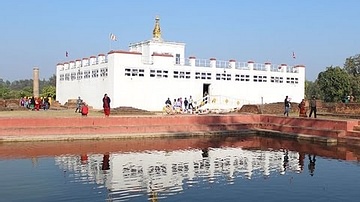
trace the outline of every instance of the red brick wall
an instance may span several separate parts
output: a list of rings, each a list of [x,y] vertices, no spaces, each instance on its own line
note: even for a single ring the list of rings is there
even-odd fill
[[[322,101],[318,100],[317,101],[317,108],[318,112],[323,112],[337,114],[360,114],[360,103],[323,103]],[[243,113],[268,114],[280,114],[284,112],[284,106],[283,102],[277,102],[279,103],[274,103],[259,105],[243,105],[239,112]],[[298,113],[299,109],[298,108],[298,103],[291,103],[291,110],[290,112],[294,113]],[[306,105],[308,112],[309,110],[309,103],[310,102],[306,101]]]

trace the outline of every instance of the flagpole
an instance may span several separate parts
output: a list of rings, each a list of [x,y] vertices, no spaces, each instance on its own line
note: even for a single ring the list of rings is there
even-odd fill
[[[110,42],[109,43],[109,47],[111,51],[112,45],[112,41],[117,41],[116,36],[115,34],[111,33],[110,32],[109,38]]]

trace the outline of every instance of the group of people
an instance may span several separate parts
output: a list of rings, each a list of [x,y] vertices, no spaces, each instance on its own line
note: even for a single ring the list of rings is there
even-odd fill
[[[87,104],[82,100],[80,96],[79,96],[77,100],[76,105],[75,113],[81,113],[83,117],[84,116],[87,116],[89,112],[89,108]],[[104,94],[104,96],[102,100],[103,104],[103,109],[105,117],[109,117],[110,113],[110,104],[111,100],[110,97],[109,98],[107,94]]]
[[[163,110],[168,114],[176,114],[190,112],[194,109],[193,103],[193,99],[191,95],[190,95],[188,100],[185,96],[184,100],[183,101],[182,97],[175,99],[174,99],[172,103],[169,97],[165,102],[165,105]]]
[[[39,109],[48,110],[50,107],[50,99],[47,97],[37,97],[31,96],[33,97],[22,97],[20,100],[19,105],[22,107],[24,107],[30,110],[37,111],[41,110]]]
[[[88,105],[82,100],[80,96],[79,96],[77,100],[76,105],[75,113],[81,113],[83,117],[84,116],[87,116],[89,111]]]
[[[317,116],[316,98],[315,96],[312,96],[312,98],[309,102],[310,111],[309,116],[307,116],[306,103],[305,99],[302,99],[298,106],[299,110],[299,116],[302,117],[312,117],[312,114],[314,114],[314,118],[318,117]],[[285,106],[284,114],[285,116],[289,116],[290,108],[291,110],[291,105],[290,100],[288,96],[286,96],[284,100],[284,108]]]

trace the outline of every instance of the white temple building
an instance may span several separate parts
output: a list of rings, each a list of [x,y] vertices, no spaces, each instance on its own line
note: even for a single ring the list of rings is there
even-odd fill
[[[194,56],[185,57],[185,43],[166,41],[162,39],[159,18],[156,18],[152,39],[130,44],[128,51],[120,50],[113,50],[107,53],[57,64],[56,73],[56,100],[64,104],[70,99],[75,99],[79,96],[89,105],[97,109],[102,109],[102,97],[107,93],[111,99],[111,107],[128,106],[151,111],[161,111],[167,98],[173,100],[181,97],[183,100],[191,95],[196,102],[202,100],[204,93],[208,93],[210,97],[208,107],[219,108],[239,108],[244,104],[257,104],[277,102],[282,102],[287,94],[295,102],[299,102],[304,98],[305,78],[305,65],[290,66],[283,64],[275,65],[268,62],[260,64],[253,61],[239,62],[233,59],[222,61],[215,58],[205,59],[198,59]]]

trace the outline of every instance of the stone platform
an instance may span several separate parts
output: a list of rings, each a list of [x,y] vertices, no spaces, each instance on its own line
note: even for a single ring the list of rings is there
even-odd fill
[[[0,118],[0,141],[6,142],[13,141],[36,141],[59,140],[100,139],[119,138],[162,137],[171,136],[197,136],[255,133],[267,136],[278,136],[331,143],[341,143],[358,144],[360,141],[360,129],[358,120],[313,119],[315,118],[285,117],[272,115],[250,114],[238,114],[216,115],[187,115],[163,116],[159,115],[139,116],[115,116],[106,118],[102,117],[44,117],[24,118],[16,117],[12,118],[4,117]]]

